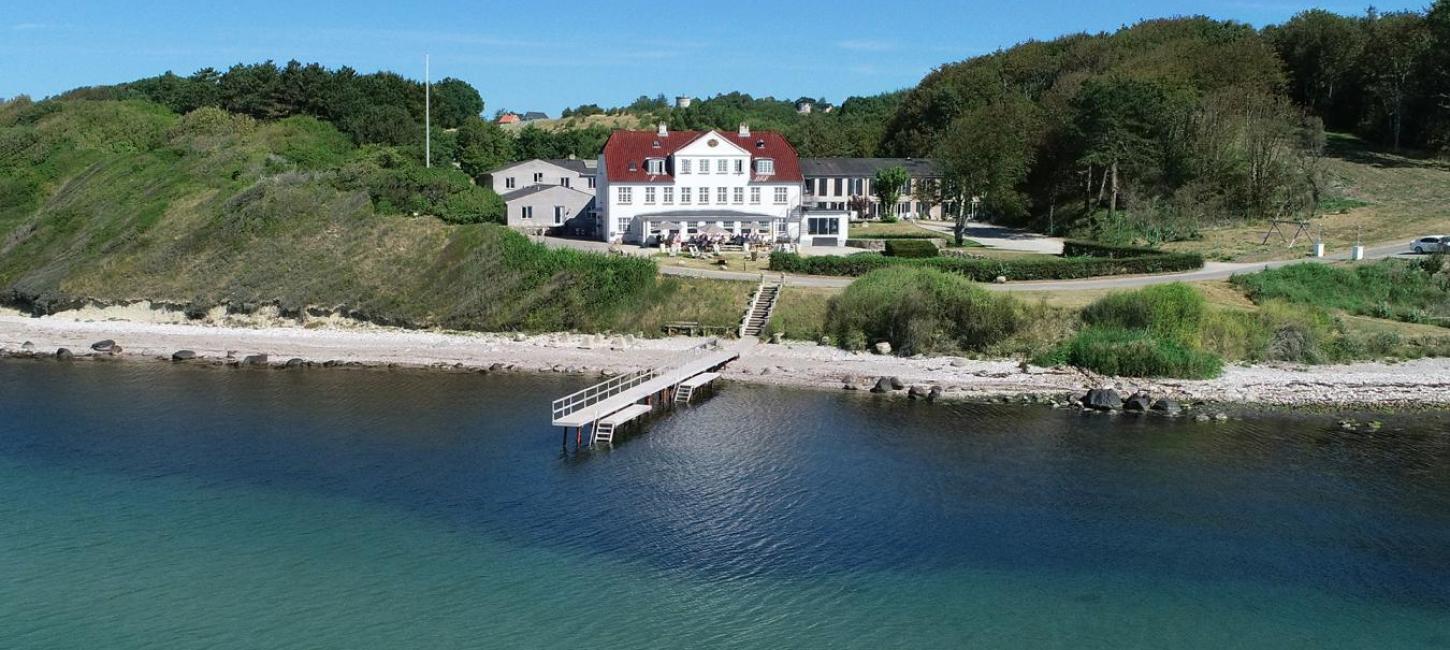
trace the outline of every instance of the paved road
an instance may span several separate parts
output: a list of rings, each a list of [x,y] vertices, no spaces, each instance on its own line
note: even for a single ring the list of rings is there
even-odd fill
[[[1225,279],[1235,274],[1255,272],[1302,262],[1329,262],[1347,260],[1347,253],[1321,258],[1303,258],[1268,262],[1246,263],[1207,262],[1202,269],[1180,273],[1151,275],[1116,276],[1070,280],[1013,282],[1000,285],[985,285],[990,290],[1025,292],[1112,289],[1126,289],[1173,282],[1189,282]],[[760,274],[727,271],[661,266],[660,272],[666,275],[757,282]],[[842,288],[849,285],[855,278],[793,275],[784,275],[785,284],[789,286],[821,288]],[[1379,259],[1407,254],[1406,244],[1401,243],[1371,246],[1366,248],[1366,259]]]
[[[1064,243],[1063,239],[1023,230],[983,223],[969,223],[965,231],[965,237],[984,246],[1006,250],[1020,251],[1052,255],[1059,255],[1063,252]],[[954,225],[948,222],[916,221],[917,225],[928,230],[954,235]]]

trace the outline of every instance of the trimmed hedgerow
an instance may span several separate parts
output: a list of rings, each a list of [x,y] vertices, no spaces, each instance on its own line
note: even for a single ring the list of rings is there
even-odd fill
[[[898,265],[925,266],[959,274],[980,282],[991,282],[1000,276],[1015,281],[1066,279],[1119,275],[1165,273],[1191,270],[1203,267],[1203,259],[1199,254],[1154,252],[1156,254],[1133,257],[1061,257],[1047,256],[1013,259],[996,259],[939,257],[924,259],[892,257],[869,253],[856,254],[844,257],[830,256],[803,257],[792,253],[772,253],[769,270],[780,272],[833,276],[859,276],[881,268]]]
[[[926,239],[887,239],[885,243],[885,255],[892,257],[901,258],[921,259],[937,257],[940,251],[934,242]]]

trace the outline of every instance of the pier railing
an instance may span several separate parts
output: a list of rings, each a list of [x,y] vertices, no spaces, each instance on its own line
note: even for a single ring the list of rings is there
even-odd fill
[[[660,374],[654,369],[645,369],[615,377],[556,400],[552,403],[553,419],[556,421],[573,413],[620,394],[653,379]]]

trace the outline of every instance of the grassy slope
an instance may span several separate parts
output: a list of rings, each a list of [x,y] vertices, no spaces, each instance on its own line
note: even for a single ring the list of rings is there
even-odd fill
[[[1327,213],[1313,221],[1316,235],[1322,230],[1326,245],[1332,251],[1344,251],[1356,240],[1357,232],[1365,244],[1405,241],[1419,235],[1450,233],[1450,162],[1401,155],[1375,150],[1353,136],[1335,135],[1330,138],[1325,170],[1330,200],[1326,201]],[[1275,240],[1261,246],[1267,224],[1254,224],[1204,231],[1202,240],[1167,244],[1166,249],[1200,252],[1208,259],[1255,261],[1301,257],[1309,253],[1314,237],[1301,237],[1299,244],[1291,250]],[[1366,204],[1342,210],[1337,204],[1357,205]]]
[[[688,315],[707,324],[735,325],[750,287],[701,281],[655,280],[651,266],[641,281],[637,262],[609,261],[568,251],[550,253],[495,225],[449,226],[435,219],[376,214],[366,191],[340,189],[332,180],[347,173],[348,164],[365,155],[328,124],[304,117],[260,124],[238,117],[217,124],[175,115],[147,102],[58,102],[45,110],[0,108],[0,224],[0,291],[16,299],[60,307],[82,297],[110,302],[145,299],[200,305],[277,303],[288,309],[341,306],[376,321],[468,329],[556,329],[656,331],[659,323]]]

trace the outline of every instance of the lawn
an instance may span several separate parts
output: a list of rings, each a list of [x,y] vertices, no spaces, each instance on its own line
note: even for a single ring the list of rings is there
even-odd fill
[[[1304,257],[1310,254],[1315,238],[1321,236],[1330,253],[1343,252],[1357,240],[1369,245],[1410,240],[1414,236],[1450,232],[1450,162],[1415,157],[1374,150],[1353,136],[1335,135],[1330,137],[1329,156],[1326,161],[1327,198],[1322,201],[1323,214],[1312,221],[1313,233],[1301,237],[1293,248],[1274,238],[1267,244],[1262,244],[1268,223],[1234,224],[1212,229],[1203,229],[1201,240],[1169,243],[1163,247],[1168,250],[1198,252],[1212,260],[1250,262]],[[1292,236],[1294,229],[1290,226],[1286,233]]]
[[[851,239],[872,239],[902,237],[916,237],[942,239],[947,239],[951,236],[942,232],[925,228],[907,219],[893,223],[889,223],[873,221],[864,221],[852,222],[849,227],[849,234]]]

